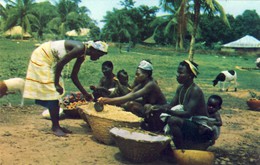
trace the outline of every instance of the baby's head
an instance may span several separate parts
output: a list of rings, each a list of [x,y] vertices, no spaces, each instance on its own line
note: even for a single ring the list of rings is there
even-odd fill
[[[216,112],[221,109],[222,103],[222,98],[220,96],[216,95],[212,95],[208,98],[207,107],[209,114],[215,113]]]
[[[128,77],[129,79],[128,74],[124,69],[121,70],[119,70],[117,74],[117,77],[119,81],[122,85],[127,85],[128,83]]]

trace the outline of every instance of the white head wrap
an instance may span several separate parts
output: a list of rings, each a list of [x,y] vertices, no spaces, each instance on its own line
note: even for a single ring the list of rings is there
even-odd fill
[[[97,50],[99,50],[103,52],[107,53],[108,48],[108,44],[104,42],[100,41],[95,41],[97,42],[91,41],[87,41],[89,42],[84,43],[88,45],[88,49],[90,47],[92,47]]]
[[[255,63],[260,63],[260,57],[256,59]]]
[[[139,65],[138,67],[144,70],[153,70],[153,68],[152,64],[144,60],[142,60]]]

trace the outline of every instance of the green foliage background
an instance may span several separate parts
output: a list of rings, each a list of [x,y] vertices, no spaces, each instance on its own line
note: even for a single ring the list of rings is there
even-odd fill
[[[114,44],[110,43],[109,54],[101,58],[97,61],[90,61],[88,57],[82,66],[78,77],[86,89],[90,92],[89,86],[97,84],[102,75],[101,69],[101,65],[104,61],[109,60],[113,62],[114,66],[114,74],[121,69],[125,69],[128,73],[130,78],[130,83],[132,83],[135,75],[136,68],[142,59],[149,59],[152,61],[154,68],[153,76],[158,82],[168,101],[170,101],[178,85],[175,74],[178,64],[183,60],[187,59],[188,55],[186,52],[181,53],[175,52],[174,49],[165,47],[158,47],[152,46],[150,47],[138,45],[129,52],[124,51],[120,55],[118,48],[113,46]],[[260,91],[260,77],[259,79],[260,72],[256,70],[249,71],[243,70],[237,70],[235,66],[248,67],[255,67],[255,62],[256,56],[250,55],[219,55],[216,53],[208,52],[210,53],[197,53],[194,60],[199,66],[200,75],[195,80],[203,90],[206,98],[212,94],[218,94],[222,96],[224,101],[224,106],[231,107],[240,107],[247,109],[245,100],[238,98],[231,97],[225,92],[219,92],[217,87],[212,87],[212,81],[220,71],[225,70],[236,69],[238,76],[238,92],[245,90]],[[35,41],[24,41],[0,39],[0,57],[1,61],[0,68],[0,80],[16,77],[20,77],[25,78],[28,64],[32,52],[35,48]],[[0,106],[5,105],[9,101],[14,104],[18,105],[20,101],[20,95],[10,95],[0,99]],[[65,77],[65,85],[67,93],[78,90],[71,81],[71,80]],[[70,72],[75,61],[72,61],[64,70],[63,74],[65,75]],[[33,104],[33,100],[26,100],[25,105]],[[232,86],[229,92],[233,92]]]

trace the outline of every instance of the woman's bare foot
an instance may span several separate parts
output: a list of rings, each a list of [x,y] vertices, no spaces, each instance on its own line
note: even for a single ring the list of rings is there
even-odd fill
[[[54,135],[58,136],[59,137],[63,137],[67,136],[65,132],[62,132],[64,131],[60,128],[56,128],[58,129],[52,129]]]
[[[65,133],[71,134],[73,132],[69,130],[64,127],[61,127],[61,130]]]

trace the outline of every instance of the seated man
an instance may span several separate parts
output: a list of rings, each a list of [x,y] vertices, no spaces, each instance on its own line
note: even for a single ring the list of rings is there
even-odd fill
[[[103,77],[101,77],[99,84],[96,88],[96,86],[90,86],[90,89],[93,90],[94,101],[97,101],[98,98],[104,96],[108,97],[110,95],[111,91],[113,91],[116,85],[116,81],[114,80],[115,76],[115,74],[113,72],[113,63],[110,61],[106,61],[102,63],[102,67]]]
[[[153,114],[147,113],[145,107],[147,105],[161,105],[166,104],[166,99],[157,83],[153,78],[152,75],[153,67],[150,61],[146,60],[142,60],[136,70],[135,81],[135,85],[131,92],[123,96],[119,97],[112,98],[102,97],[98,99],[98,101],[104,104],[108,104],[117,105],[123,106],[127,111],[130,111],[138,116],[143,117],[145,118],[145,122],[142,125],[144,129],[152,131],[158,131],[162,130],[163,126],[161,125],[163,124],[159,117],[160,114],[156,112]]]
[[[173,136],[173,141],[177,149],[181,149],[186,148],[184,144],[185,140],[192,141],[196,143],[207,141],[209,137],[205,134],[201,135],[199,131],[200,119],[193,120],[194,117],[208,117],[208,114],[204,98],[203,92],[199,86],[193,81],[197,76],[199,72],[198,71],[197,64],[187,60],[180,62],[177,71],[177,80],[180,85],[176,90],[176,94],[169,105],[159,106],[155,106],[151,109],[156,110],[162,110],[161,119],[167,124],[164,128],[165,132]]]

